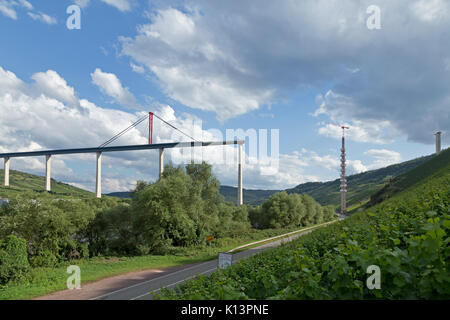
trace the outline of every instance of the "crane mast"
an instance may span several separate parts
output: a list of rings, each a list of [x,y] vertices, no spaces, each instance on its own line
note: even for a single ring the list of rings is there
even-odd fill
[[[342,138],[341,159],[341,215],[345,214],[346,208],[346,193],[347,189],[346,172],[346,160],[345,139],[345,129],[349,129],[349,127],[343,126],[341,126],[342,130]]]

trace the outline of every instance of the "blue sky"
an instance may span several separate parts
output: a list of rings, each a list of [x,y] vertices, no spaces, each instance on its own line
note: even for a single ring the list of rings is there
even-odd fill
[[[350,172],[360,172],[434,153],[434,131],[443,130],[443,145],[448,146],[446,135],[449,125],[449,83],[450,57],[448,47],[449,8],[445,1],[376,1],[381,10],[381,29],[368,30],[366,8],[374,1],[327,1],[262,1],[165,1],[110,0],[48,1],[0,0],[0,152],[35,149],[50,149],[99,145],[140,117],[144,111],[154,111],[185,131],[192,131],[192,119],[202,120],[202,130],[213,129],[279,129],[280,167],[272,174],[265,174],[264,166],[248,158],[244,174],[244,187],[267,189],[292,187],[302,182],[334,179],[338,177],[340,131],[337,125],[343,123],[349,125],[347,145]],[[137,179],[155,180],[157,171],[156,152],[111,155],[105,158],[104,192],[129,190]],[[61,157],[55,160],[54,178],[93,190],[95,165],[89,156],[79,157]],[[214,171],[224,185],[236,185],[235,162],[214,165]],[[66,27],[67,7],[73,4],[81,5],[81,30],[70,30]],[[17,159],[11,168],[42,174],[43,159]],[[146,143],[146,124],[119,140],[116,144]],[[175,139],[169,129],[156,124],[156,141],[169,141]],[[214,163],[214,150],[205,158]],[[169,153],[168,160],[176,160],[179,155]]]

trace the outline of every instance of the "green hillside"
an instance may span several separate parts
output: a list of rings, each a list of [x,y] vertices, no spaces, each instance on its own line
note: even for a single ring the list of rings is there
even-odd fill
[[[10,170],[10,187],[0,186],[0,198],[7,198],[12,197],[25,191],[44,192],[44,183],[45,179],[44,177],[35,175],[13,170]],[[58,182],[53,179],[51,181],[51,190],[50,194],[56,195],[59,197],[66,197],[70,196],[77,197],[92,197],[95,195],[90,192],[64,183]],[[0,170],[0,181],[3,185],[4,177],[4,170]]]
[[[448,269],[450,257],[450,150],[446,150],[425,163],[395,179],[385,191],[389,196],[380,198],[381,202],[340,222],[322,228],[289,243],[253,256],[222,271],[188,280],[175,289],[164,289],[153,299],[198,299],[202,300],[265,299],[293,300],[314,299],[346,300],[351,299],[434,300],[439,299],[446,300],[450,299],[450,274]],[[374,284],[369,277],[374,271],[367,271],[375,266],[379,271],[380,285],[370,288],[367,284]]]
[[[400,175],[393,179],[380,190],[371,196],[370,201],[370,205],[374,205],[383,201],[388,198],[390,198],[396,194],[407,188],[423,182],[424,180],[446,174],[446,171],[449,170],[450,160],[450,148],[441,152],[439,156],[434,156],[428,161],[403,174]]]
[[[382,168],[348,176],[347,179],[348,188],[347,199],[347,205],[350,206],[357,204],[366,200],[373,194],[382,189],[389,180],[413,169],[431,159],[434,156],[430,155]],[[286,190],[289,193],[307,194],[311,196],[322,205],[334,205],[339,208],[340,202],[340,179],[333,180],[335,181],[319,182],[308,182]],[[272,194],[281,190],[248,190],[244,189],[244,203],[254,205],[260,204]],[[236,202],[237,189],[234,187],[223,186],[220,190],[227,201]]]

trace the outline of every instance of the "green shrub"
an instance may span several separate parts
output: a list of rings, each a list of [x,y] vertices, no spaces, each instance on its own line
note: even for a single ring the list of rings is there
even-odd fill
[[[87,243],[81,243],[83,244],[79,244],[78,249],[77,247],[79,254],[80,252],[80,258],[90,258],[89,247]]]
[[[48,194],[24,193],[11,199],[8,205],[3,207],[0,213],[0,238],[12,234],[16,235],[26,240],[28,253],[31,259],[36,256],[34,265],[44,265],[53,264],[53,257],[59,262],[80,257],[86,257],[90,256],[81,246],[89,236],[89,227],[97,214],[111,207],[117,206],[118,201],[110,198],[100,199],[56,199]]]
[[[30,263],[32,267],[55,267],[58,263],[58,258],[49,250],[40,250],[38,254],[31,257],[30,258]]]
[[[27,253],[26,242],[24,239],[18,238],[15,236],[11,235],[0,240],[0,285],[4,285],[11,281],[18,280],[25,278],[30,266],[27,257]]]
[[[270,198],[259,207],[248,210],[248,216],[252,225],[257,228],[285,228],[306,226],[320,223],[334,219],[335,215],[331,207],[323,207],[311,197],[307,195],[291,194],[284,192],[279,192],[270,196]]]

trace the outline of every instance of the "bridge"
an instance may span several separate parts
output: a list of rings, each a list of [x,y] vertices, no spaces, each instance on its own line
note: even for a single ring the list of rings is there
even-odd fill
[[[45,191],[51,191],[51,159],[53,155],[96,153],[97,157],[96,176],[96,197],[100,199],[102,195],[101,188],[101,166],[102,154],[108,152],[118,152],[159,149],[159,179],[161,179],[164,167],[164,150],[170,148],[187,148],[230,145],[238,145],[238,187],[237,204],[242,206],[243,202],[242,175],[242,147],[245,142],[244,140],[222,141],[214,141],[204,142],[198,141],[152,112],[147,115],[139,119],[128,127],[117,134],[98,147],[87,148],[65,149],[22,152],[1,153],[0,158],[4,158],[4,186],[9,188],[10,182],[10,162],[11,158],[45,156]],[[158,119],[168,126],[195,141],[187,142],[178,142],[153,144],[153,121],[154,117]],[[141,145],[107,146],[146,120],[148,118],[149,140],[148,144]]]
[[[96,197],[101,199],[101,162],[103,153],[112,152],[120,152],[159,149],[159,178],[161,178],[164,167],[164,150],[171,148],[187,148],[232,145],[238,145],[239,150],[238,155],[238,188],[237,205],[243,205],[242,172],[242,147],[246,141],[240,140],[234,140],[232,141],[189,142],[182,142],[136,145],[130,145],[103,147],[68,149],[47,150],[39,151],[20,152],[4,153],[0,154],[0,158],[4,158],[4,186],[9,187],[10,167],[10,162],[11,158],[45,156],[45,191],[51,191],[51,160],[53,155],[77,154],[96,153],[97,157],[96,174]]]

